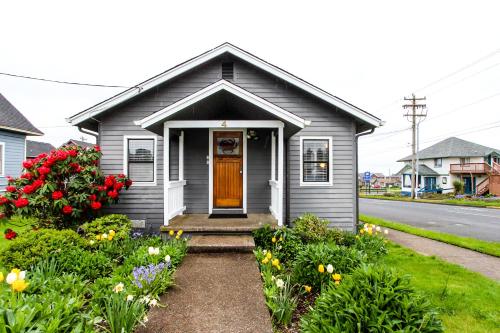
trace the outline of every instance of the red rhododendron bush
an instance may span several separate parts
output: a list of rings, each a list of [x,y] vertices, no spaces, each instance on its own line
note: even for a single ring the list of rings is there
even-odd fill
[[[9,183],[4,194],[0,196],[0,218],[9,217],[15,214],[23,216],[37,218],[41,227],[51,227],[60,229],[73,227],[92,219],[100,214],[101,209],[118,201],[122,189],[128,189],[133,182],[123,174],[104,176],[98,166],[101,153],[99,146],[88,149],[84,149],[76,146],[72,146],[53,151],[48,154],[41,154],[34,159],[23,162],[23,174],[17,179],[9,178]]]

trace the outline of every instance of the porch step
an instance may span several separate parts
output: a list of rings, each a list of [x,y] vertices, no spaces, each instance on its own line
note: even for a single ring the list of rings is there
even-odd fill
[[[255,247],[254,238],[248,235],[193,235],[188,242],[188,252],[193,253],[210,253],[233,252],[252,252]]]

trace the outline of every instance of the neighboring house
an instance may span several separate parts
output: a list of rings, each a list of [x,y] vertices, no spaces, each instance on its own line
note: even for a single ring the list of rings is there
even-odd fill
[[[20,176],[22,169],[22,163],[26,156],[26,136],[40,136],[44,134],[30,123],[31,122],[26,118],[0,93],[0,191],[4,190],[7,183],[7,176],[17,177]]]
[[[37,157],[39,155],[43,153],[48,153],[56,148],[53,145],[49,143],[41,142],[36,141],[26,140],[26,159],[33,159]]]
[[[95,144],[93,143],[83,141],[79,140],[71,139],[64,144],[60,146],[62,147],[73,146],[78,146],[85,149],[87,148],[91,148],[95,146]]]
[[[495,149],[477,144],[457,138],[451,137],[440,142],[423,150],[418,153],[419,160],[418,171],[418,187],[423,191],[433,191],[436,189],[442,189],[444,193],[449,193],[453,192],[453,181],[460,180],[464,182],[464,190],[465,194],[482,195],[489,193],[496,195],[500,195],[500,189],[497,184],[497,178],[500,177],[500,149]],[[406,164],[398,174],[401,176],[402,186],[402,191],[405,195],[411,193],[411,163],[412,155],[398,160]]]
[[[144,220],[148,226],[168,225],[170,220],[180,214],[223,214],[229,212],[237,214],[272,214],[281,226],[307,211],[330,221],[332,225],[353,231],[357,218],[357,136],[380,125],[380,119],[233,45],[226,43],[201,55],[191,59],[69,118],[69,122],[83,130],[96,132],[103,153],[101,167],[105,173],[126,173],[135,183],[110,211],[127,213],[132,219]]]

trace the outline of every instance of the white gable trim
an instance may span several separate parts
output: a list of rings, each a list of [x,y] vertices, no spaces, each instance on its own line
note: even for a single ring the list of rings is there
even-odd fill
[[[280,78],[301,89],[321,99],[330,104],[340,108],[355,117],[362,120],[371,125],[376,127],[381,126],[381,120],[354,106],[322,90],[307,82],[302,80],[283,70],[266,62],[259,58],[228,43],[222,45],[202,54],[152,78],[144,82],[94,106],[67,119],[68,122],[75,125],[93,117],[129,99],[190,70],[225,53],[229,53],[275,76]]]
[[[198,102],[218,92],[223,90],[243,99],[283,120],[296,126],[302,128],[310,124],[310,121],[305,120],[269,102],[225,80],[221,80],[177,102],[165,108],[158,111],[153,114],[138,121],[135,121],[135,124],[143,128],[147,128],[153,125]]]

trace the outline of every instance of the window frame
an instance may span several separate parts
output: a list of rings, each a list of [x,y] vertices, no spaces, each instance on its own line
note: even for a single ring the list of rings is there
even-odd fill
[[[157,164],[159,156],[158,157],[157,140],[157,135],[124,135],[123,138],[123,172],[128,178],[128,163],[129,165],[128,156],[128,144],[129,140],[139,139],[137,140],[153,139],[154,141],[153,147],[154,151],[153,158],[153,182],[145,182],[133,181],[132,187],[151,186],[157,186]]]
[[[441,168],[442,166],[443,159],[441,158],[435,158],[434,161],[434,167],[437,168]],[[439,164],[437,163],[439,160]]]
[[[5,171],[5,149],[6,145],[5,142],[0,142],[1,149],[0,156],[1,160],[0,161],[1,170],[0,168],[0,177],[5,177],[6,172]]]
[[[333,141],[331,136],[300,136],[299,141],[299,146],[300,154],[299,152],[300,167],[299,165],[300,171],[300,186],[303,187],[331,186],[333,185],[333,152],[332,141]],[[303,148],[304,140],[328,140],[328,182],[316,182],[304,181],[304,169],[303,152]]]

